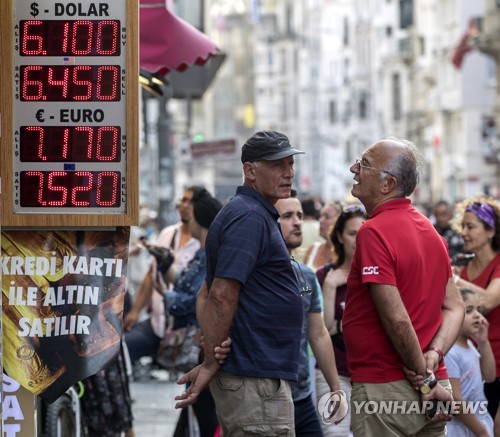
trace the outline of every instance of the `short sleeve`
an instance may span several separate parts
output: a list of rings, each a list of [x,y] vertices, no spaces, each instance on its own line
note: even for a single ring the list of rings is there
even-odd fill
[[[460,352],[457,347],[453,346],[450,350],[445,356],[444,359],[445,364],[449,378],[460,378],[462,373],[460,363],[461,363]]]
[[[397,281],[395,275],[395,256],[392,251],[392,247],[389,242],[385,240],[379,232],[365,223],[358,232],[356,240],[356,247],[355,256],[357,257],[361,271],[362,284],[375,283],[397,286]]]
[[[321,288],[318,281],[314,275],[312,275],[311,279],[312,283],[311,286],[313,290],[311,301],[311,306],[309,312],[314,312],[319,313],[323,311],[323,298],[321,290]]]

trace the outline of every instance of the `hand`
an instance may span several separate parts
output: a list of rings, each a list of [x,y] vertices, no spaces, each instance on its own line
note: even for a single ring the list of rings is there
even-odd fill
[[[418,391],[419,389],[423,384],[424,379],[432,373],[432,372],[433,371],[428,368],[426,370],[426,375],[425,377],[416,373],[415,371],[409,369],[405,366],[404,365],[403,370],[407,378],[413,387],[414,389]]]
[[[232,341],[230,337],[227,338],[227,339],[222,342],[220,346],[216,346],[214,349],[214,356],[220,365],[224,364],[230,351],[231,347]]]
[[[137,322],[138,318],[138,312],[132,309],[131,309],[125,318],[123,324],[123,330],[126,331],[130,331]]]
[[[344,269],[330,269],[327,274],[324,281],[324,286],[328,286],[332,287],[336,289],[338,287],[347,283],[347,279],[349,271]]]
[[[430,350],[424,353],[424,357],[426,361],[426,368],[431,370],[431,372],[435,372],[438,369],[441,356],[438,352],[433,350]]]
[[[461,277],[462,271],[463,271],[465,266],[453,265],[452,268],[452,272],[453,276],[456,276]]]
[[[209,383],[217,371],[219,366],[215,367],[205,367],[205,363],[202,363],[194,368],[189,372],[177,380],[177,384],[181,385],[190,382],[191,384],[186,391],[175,397],[175,400],[180,401],[175,404],[175,409],[184,408],[195,403],[199,395]]]
[[[427,408],[426,413],[429,420],[436,422],[448,421],[452,420],[452,416],[449,411],[451,407],[453,400],[452,396],[442,385],[438,383],[429,393],[425,394],[421,394],[421,400]],[[431,405],[430,401],[434,401],[436,407],[437,404],[437,409],[435,413],[431,418],[430,413],[430,409]]]
[[[484,316],[480,314],[480,326],[479,330],[476,334],[472,335],[472,337],[478,344],[479,345],[484,344],[488,339],[489,322],[487,320]]]
[[[137,244],[133,245],[129,251],[129,257],[134,256],[140,255],[138,254],[141,253],[143,249],[143,247]]]

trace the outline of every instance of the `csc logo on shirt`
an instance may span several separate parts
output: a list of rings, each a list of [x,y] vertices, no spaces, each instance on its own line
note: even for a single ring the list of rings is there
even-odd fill
[[[362,268],[362,275],[378,275],[379,273],[378,271],[379,267],[377,266],[367,266]]]

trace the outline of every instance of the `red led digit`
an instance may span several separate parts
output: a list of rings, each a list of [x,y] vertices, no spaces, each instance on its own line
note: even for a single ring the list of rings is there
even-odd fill
[[[74,98],[76,100],[86,101],[92,98],[92,66],[78,66],[73,69]],[[91,79],[89,80],[77,80],[81,77]]]
[[[48,173],[47,187],[48,191],[54,193],[60,192],[60,198],[57,200],[49,200],[48,203],[49,206],[63,206],[67,203],[68,195],[68,181],[67,183],[68,176],[68,172],[58,171],[54,171]],[[58,178],[59,180],[59,184],[56,184]]]
[[[62,38],[62,48],[61,50],[63,54],[67,54],[68,53],[68,49],[69,43],[68,45],[69,39],[69,23],[65,22],[63,26],[63,34],[61,40]]]
[[[43,24],[43,22],[39,20],[30,20],[22,22],[21,27],[22,31],[21,34],[24,35],[21,42],[21,54],[37,56],[44,55],[48,54],[43,48],[43,38],[39,35],[40,31],[40,28]]]
[[[74,172],[74,179],[78,184],[75,183],[76,186],[72,189],[71,202],[71,206],[90,206],[90,194],[92,189],[93,181],[93,176],[92,172],[84,171]]]
[[[118,70],[117,66],[102,66],[98,68],[97,85],[97,100],[116,100],[117,92],[117,84],[119,79]]]
[[[116,36],[119,35],[118,21],[105,20],[99,22],[97,26],[98,30],[97,33],[97,37],[96,52],[100,55],[112,55],[116,54],[117,50],[117,46],[119,43],[119,38]]]
[[[99,206],[107,207],[116,206],[117,198],[119,178],[118,173],[114,172],[99,172],[97,180],[97,195],[96,204]]]
[[[46,157],[43,153],[43,147],[45,142],[44,135],[44,128],[37,126],[27,126],[26,129],[26,133],[23,137],[23,132],[21,128],[21,143],[27,147],[21,147],[21,161],[29,161],[31,153],[35,153],[39,161],[46,161]],[[31,152],[26,154],[26,150],[27,151]]]
[[[20,20],[20,56],[119,56],[121,44],[120,21],[116,20]]]
[[[74,156],[80,158],[75,160],[89,161],[92,159],[93,137],[93,127],[75,127],[73,142],[73,146]]]
[[[66,68],[62,68],[62,69],[54,67],[48,67],[48,76],[47,80],[48,84],[54,87],[61,87],[61,94],[64,99],[68,96],[68,86],[69,70]],[[56,76],[60,77],[62,72],[62,78],[58,80],[54,79],[54,71],[56,71]]]
[[[93,24],[89,21],[84,21],[78,20],[73,23],[72,53],[75,55],[85,56],[91,53],[93,38],[93,34],[92,30]]]
[[[115,127],[109,126],[104,127],[99,127],[98,132],[96,152],[96,158],[100,161],[112,161],[116,160],[117,154],[119,133],[119,129]]]
[[[46,97],[43,93],[43,85],[42,81],[38,80],[30,80],[33,78],[40,78],[42,70],[42,66],[38,66],[27,66],[22,70],[21,81],[21,90],[22,100],[32,101],[39,100],[46,100]]]
[[[23,173],[21,176],[21,197],[28,195],[30,199],[36,199],[36,206],[44,206],[48,204],[44,199],[44,183],[45,179],[43,173],[39,171],[29,171],[24,173],[28,179],[24,181],[25,183],[23,184]],[[21,205],[23,204],[22,197],[21,199]],[[32,195],[36,192],[36,197]]]
[[[69,146],[68,148],[69,136],[69,129],[65,129],[67,128],[63,129],[63,137],[62,152],[61,156],[65,161],[68,157],[68,152]]]

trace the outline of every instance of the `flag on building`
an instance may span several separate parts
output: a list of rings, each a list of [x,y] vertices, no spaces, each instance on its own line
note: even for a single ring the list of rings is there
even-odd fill
[[[452,58],[451,60],[456,69],[460,69],[462,65],[465,55],[469,52],[474,48],[470,41],[471,37],[477,35],[478,31],[476,24],[476,19],[474,18],[469,20],[469,24],[468,28],[462,36],[458,44],[453,50]]]

